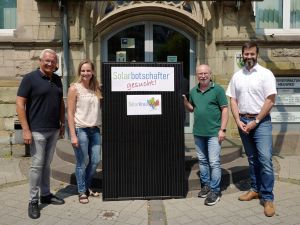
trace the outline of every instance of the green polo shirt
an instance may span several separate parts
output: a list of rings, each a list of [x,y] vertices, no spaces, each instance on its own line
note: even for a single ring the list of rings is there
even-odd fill
[[[190,102],[194,108],[194,117],[193,134],[197,136],[204,136],[213,137],[218,136],[218,133],[221,126],[221,106],[227,106],[228,104],[224,89],[221,86],[211,82],[209,88],[205,92],[201,92],[199,88],[200,83],[194,87],[190,92]]]

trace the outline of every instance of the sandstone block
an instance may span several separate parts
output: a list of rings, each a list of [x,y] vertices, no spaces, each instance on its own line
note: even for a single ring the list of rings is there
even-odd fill
[[[15,76],[15,70],[13,66],[12,67],[6,66],[2,66],[0,70],[0,79],[1,81],[1,77],[10,77],[14,78]]]
[[[275,57],[300,57],[300,49],[298,48],[293,49],[287,48],[276,48],[278,49],[273,49],[272,52],[272,56]]]
[[[14,60],[6,59],[4,58],[6,57],[0,57],[0,65],[3,66],[10,67],[14,67]]]
[[[16,52],[15,50],[15,54],[14,57],[15,55],[15,60],[28,60],[30,55],[29,52],[29,50],[17,50]]]
[[[18,87],[20,84],[20,80],[18,79],[13,78],[9,79],[7,78],[9,77],[4,77],[7,79],[1,79],[0,82],[1,80],[0,85],[0,87]]]
[[[5,60],[13,60],[14,58],[14,50],[9,49],[5,49],[4,51],[3,49],[3,57],[5,57]]]
[[[12,153],[11,150],[11,146],[7,144],[1,144],[0,142],[0,157],[2,158],[11,157]]]
[[[14,119],[10,118],[1,118],[0,116],[0,130],[9,131],[14,131]]]
[[[12,132],[4,131],[0,131],[0,144],[6,144],[8,145],[12,142],[11,141]]]
[[[18,88],[16,87],[10,87],[4,88],[6,87],[0,87],[0,103],[6,103],[15,104],[17,91]]]
[[[16,115],[16,105],[14,104],[0,104],[0,117],[6,118],[11,117],[15,117]]]

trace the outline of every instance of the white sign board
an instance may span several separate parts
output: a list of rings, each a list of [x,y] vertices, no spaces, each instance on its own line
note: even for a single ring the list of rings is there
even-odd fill
[[[127,115],[160,115],[162,114],[161,103],[161,95],[127,95]]]
[[[271,112],[272,123],[273,122],[282,122],[299,123],[300,121],[300,112]]]
[[[280,95],[277,95],[276,98],[275,105],[300,105],[300,94],[284,94]]]
[[[153,91],[174,92],[174,67],[111,67],[111,88],[112,92],[118,92],[122,91],[126,92],[131,91]]]
[[[300,77],[282,77],[280,78],[276,78],[277,88],[300,88]]]

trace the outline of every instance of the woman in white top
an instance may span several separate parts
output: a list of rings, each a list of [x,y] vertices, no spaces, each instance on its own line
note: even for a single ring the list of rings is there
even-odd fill
[[[90,188],[92,180],[100,160],[100,151],[101,137],[99,128],[101,124],[101,110],[100,101],[102,97],[100,86],[95,74],[94,65],[90,60],[85,60],[80,62],[78,69],[78,78],[70,87],[68,93],[68,122],[71,138],[71,142],[74,149],[76,160],[76,167],[75,172],[80,203],[85,204],[89,202],[88,197],[91,196],[99,196],[99,193],[93,192]]]

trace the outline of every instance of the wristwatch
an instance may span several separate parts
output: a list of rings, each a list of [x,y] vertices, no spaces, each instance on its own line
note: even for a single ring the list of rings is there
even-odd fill
[[[256,118],[255,121],[255,122],[257,126],[260,122],[260,120]]]
[[[220,129],[221,131],[225,133],[226,131],[226,129]]]

